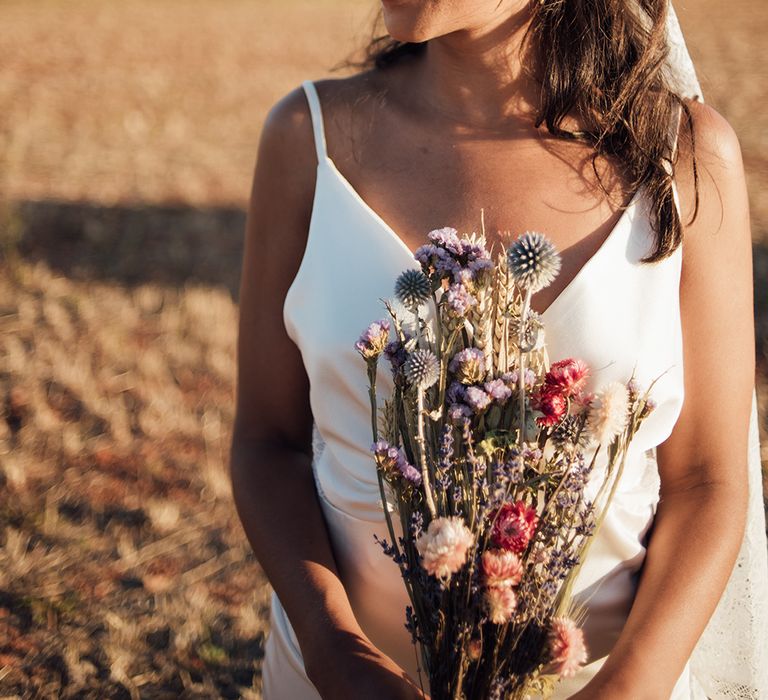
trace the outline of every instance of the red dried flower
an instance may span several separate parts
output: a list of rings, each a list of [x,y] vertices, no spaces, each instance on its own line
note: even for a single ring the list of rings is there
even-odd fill
[[[567,358],[566,359],[553,363],[545,376],[546,391],[553,390],[568,396],[575,396],[579,394],[584,390],[589,372],[589,366],[580,359]]]
[[[544,415],[536,418],[537,425],[549,427],[559,423],[566,414],[568,405],[566,395],[556,388],[548,388],[546,383],[541,391],[532,396],[532,406],[543,413]]]
[[[510,550],[518,554],[524,551],[534,534],[538,521],[538,517],[535,510],[527,505],[523,500],[512,503],[505,503],[491,514],[491,519],[496,518],[493,525],[491,539],[497,547],[506,550]]]

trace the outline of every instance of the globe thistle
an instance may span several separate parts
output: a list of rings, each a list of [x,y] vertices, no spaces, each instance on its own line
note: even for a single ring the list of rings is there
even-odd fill
[[[507,250],[507,260],[510,271],[521,286],[534,292],[549,285],[559,272],[561,265],[561,258],[555,247],[543,233],[526,231]]]
[[[397,299],[407,308],[412,311],[416,310],[418,307],[429,299],[431,291],[431,284],[429,279],[421,270],[410,269],[401,273],[396,280],[394,289]]]
[[[436,356],[431,350],[425,349],[417,349],[411,353],[406,361],[403,369],[406,377],[411,383],[425,390],[436,383],[439,378],[440,369],[438,360]]]
[[[629,393],[625,384],[614,380],[603,387],[595,396],[589,408],[586,429],[596,442],[603,445],[609,445],[616,436],[625,430],[629,419]]]
[[[554,427],[551,437],[555,444],[561,448],[565,448],[581,446],[584,443],[583,432],[580,436],[580,421],[577,416],[567,415]]]

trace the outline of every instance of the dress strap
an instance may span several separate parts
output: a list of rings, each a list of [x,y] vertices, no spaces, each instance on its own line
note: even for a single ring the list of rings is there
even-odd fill
[[[664,160],[664,166],[669,174],[673,174],[673,164],[677,156],[680,129],[682,122],[683,107],[680,103],[676,103],[672,113],[669,125],[669,134],[671,138],[671,147],[669,153],[669,160]]]
[[[676,103],[675,113],[673,114],[671,127],[672,131],[672,150],[671,154],[673,161],[677,156],[680,128],[682,123],[683,107],[681,103]]]
[[[320,102],[314,82],[307,80],[302,83],[302,85],[309,105],[314,134],[315,145],[319,164],[327,158],[326,145],[322,112]]]
[[[671,120],[670,126],[671,138],[670,161],[664,160],[663,164],[668,173],[674,177],[674,163],[677,157],[678,152],[679,136],[682,119],[683,109],[682,104],[676,103]],[[672,188],[673,200],[679,217],[682,218],[682,212],[679,194],[676,182],[673,177],[672,182]]]

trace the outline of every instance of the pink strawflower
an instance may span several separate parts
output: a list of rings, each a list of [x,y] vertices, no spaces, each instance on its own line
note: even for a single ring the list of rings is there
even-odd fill
[[[566,396],[556,388],[550,389],[545,384],[543,389],[532,397],[532,404],[534,408],[542,412],[544,415],[536,418],[537,425],[550,427],[559,423],[566,414],[568,406]]]
[[[501,587],[492,587],[485,590],[484,598],[490,621],[495,624],[502,624],[508,622],[511,618],[517,607],[517,597],[513,588],[505,586]]]
[[[584,390],[588,376],[590,371],[588,365],[579,359],[569,358],[551,364],[549,371],[545,374],[545,383],[550,389],[554,389],[566,396],[574,396],[579,394]]]
[[[535,509],[529,507],[522,500],[512,503],[506,502],[490,515],[492,519],[498,513],[492,528],[492,540],[497,547],[506,550],[510,550],[518,554],[524,551],[533,536],[538,522],[538,518]]]
[[[428,573],[444,581],[449,580],[452,574],[459,570],[465,564],[468,549],[474,544],[474,537],[472,533],[466,526],[462,518],[458,516],[438,517],[431,521],[426,532],[419,536],[416,542],[416,546],[422,558],[423,565]]]
[[[551,660],[556,668],[556,673],[563,677],[572,677],[587,662],[587,651],[582,630],[578,628],[572,619],[565,617],[552,618],[548,639],[548,643]]]
[[[517,554],[512,551],[492,549],[484,552],[482,556],[482,568],[484,576],[484,582],[487,587],[510,587],[519,584],[523,573],[523,566]]]

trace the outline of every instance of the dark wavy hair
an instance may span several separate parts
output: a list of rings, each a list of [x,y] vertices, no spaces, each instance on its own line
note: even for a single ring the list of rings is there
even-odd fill
[[[652,263],[671,255],[682,242],[683,231],[672,189],[673,176],[680,152],[673,148],[675,135],[671,127],[679,105],[681,118],[690,138],[695,197],[692,222],[697,215],[699,203],[698,178],[692,115],[684,99],[671,87],[664,68],[669,49],[666,34],[668,0],[532,0],[532,17],[524,38],[524,46],[548,47],[540,53],[539,77],[541,88],[536,127],[544,123],[550,134],[559,138],[584,140],[593,147],[592,168],[601,187],[607,192],[596,169],[599,156],[618,158],[623,165],[630,190],[634,192],[646,187],[652,206],[652,224],[656,239],[655,249],[640,262]],[[362,69],[385,69],[423,54],[428,42],[417,43],[399,42],[380,30],[382,17],[380,11],[374,24],[372,37],[361,58],[348,60],[345,65]],[[562,129],[563,119],[570,114],[578,115],[585,128],[577,132]]]

